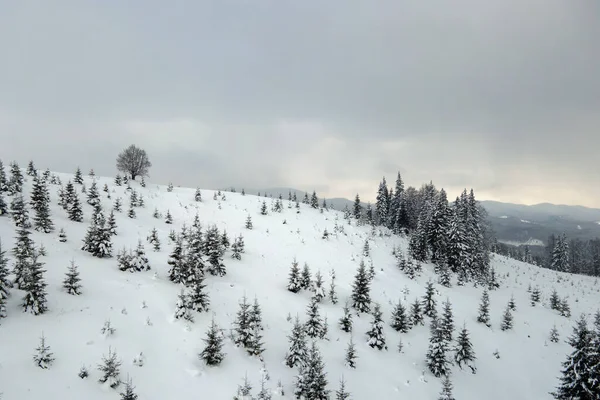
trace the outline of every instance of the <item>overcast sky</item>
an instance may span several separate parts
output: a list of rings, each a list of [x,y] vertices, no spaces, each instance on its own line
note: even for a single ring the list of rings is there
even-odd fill
[[[152,161],[151,182],[210,188],[232,185],[255,188],[281,186],[318,191],[320,195],[372,198],[383,174],[392,184],[398,169],[410,186],[431,180],[454,196],[462,187],[473,187],[480,198],[523,203],[552,202],[600,207],[600,2],[596,0],[483,0],[373,1],[357,0],[297,1],[267,0],[163,1],[5,0],[0,3],[0,158],[6,163],[13,159],[25,164],[32,157],[40,167],[61,171],[94,168],[98,174],[115,174],[115,155],[132,142],[146,149]]]

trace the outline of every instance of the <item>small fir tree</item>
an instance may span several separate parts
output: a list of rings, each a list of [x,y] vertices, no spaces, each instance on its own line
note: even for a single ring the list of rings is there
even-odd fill
[[[302,288],[301,283],[300,271],[297,260],[294,257],[290,271],[287,288],[290,292],[294,293],[298,293]]]
[[[511,295],[511,297],[509,301],[508,305],[511,311],[515,311],[517,310],[516,303],[514,297],[514,295]]]
[[[320,302],[323,298],[327,297],[326,296],[325,288],[322,276],[322,275],[319,269],[315,274],[315,280],[314,280],[312,285],[311,286],[311,291],[313,292],[313,296],[317,302]]]
[[[109,347],[108,357],[103,356],[101,364],[98,365],[98,370],[101,372],[102,376],[99,380],[100,383],[107,383],[110,387],[114,389],[119,386],[121,382],[120,375],[120,369],[122,362],[117,359],[117,353],[112,351],[113,350]]]
[[[58,238],[59,242],[64,243],[67,241],[67,236],[65,231],[64,228],[61,228],[59,232]]]
[[[410,322],[406,314],[406,310],[404,306],[400,300],[399,300],[397,304],[392,313],[391,320],[391,327],[396,331],[403,333],[407,333],[410,329]]]
[[[439,327],[438,320],[434,319],[431,324],[431,329],[429,349],[427,353],[427,366],[432,374],[437,377],[446,376],[449,372],[449,363],[447,359],[447,343],[444,337],[443,331]]]
[[[48,369],[52,365],[55,360],[53,353],[50,350],[50,346],[47,346],[45,337],[42,333],[40,340],[40,345],[36,348],[36,352],[33,357],[33,360],[37,366],[43,369]]]
[[[313,296],[307,310],[307,315],[308,319],[305,325],[305,328],[307,336],[313,338],[318,338],[322,336],[323,328],[323,321],[320,315],[319,310],[318,303],[315,297]]]
[[[470,339],[468,330],[465,325],[464,325],[457,338],[456,345],[454,349],[454,359],[458,366],[462,369],[463,365],[470,365],[476,359]]]
[[[170,181],[167,187],[167,192],[172,192],[174,188],[173,184]]]
[[[178,294],[178,299],[176,303],[176,310],[174,315],[175,319],[182,319],[190,322],[194,322],[194,318],[191,312],[191,307],[188,295],[185,292],[182,288],[179,295]]]
[[[513,325],[513,318],[510,307],[508,305],[503,315],[503,319],[501,325],[501,330],[504,331],[511,329],[512,329]]]
[[[81,170],[78,166],[74,177],[74,182],[81,185],[83,184],[83,178]]]
[[[356,354],[355,344],[354,343],[352,337],[351,337],[346,349],[345,360],[345,366],[354,369],[356,368],[356,360],[358,357]]]
[[[202,197],[201,192],[199,188],[196,188],[195,195],[194,194],[194,199],[196,202],[200,202],[202,201]]]
[[[21,228],[29,228],[30,225],[27,206],[24,200],[21,194],[13,196],[11,203],[11,213],[13,221],[16,227]]]
[[[121,400],[136,400],[138,399],[138,395],[134,392],[135,387],[134,387],[130,378],[128,376],[128,378],[125,384],[125,389],[121,394],[120,392]],[[142,178],[142,183],[143,181],[143,176]]]
[[[115,185],[120,186],[122,186],[122,178],[119,173],[115,177],[114,181]]]
[[[557,293],[556,289],[553,289],[552,293],[549,300],[550,302],[550,308],[553,310],[557,310],[560,308],[561,300]]]
[[[167,213],[165,219],[165,223],[167,224],[171,224],[173,223],[173,219],[171,214],[169,209],[168,211],[167,209]]]
[[[117,197],[114,202],[113,205],[113,209],[117,212],[121,212],[122,210],[122,201],[120,197]]]
[[[549,339],[552,343],[558,343],[560,338],[559,332],[558,331],[555,324],[553,327],[550,332]]]
[[[33,161],[29,161],[29,163],[26,172],[27,175],[33,177],[37,176],[37,171],[34,165]]]
[[[42,269],[43,264],[38,260],[38,256],[36,253],[32,258],[27,273],[27,277],[23,288],[26,293],[23,299],[22,307],[24,312],[30,312],[35,315],[44,314],[48,309],[46,296],[47,294],[46,290],[47,284],[45,283],[44,274],[45,270]]]
[[[263,201],[261,206],[260,213],[261,215],[265,215],[269,214],[267,212],[267,208],[266,201]]]
[[[153,250],[157,252],[161,250],[161,245],[156,228],[153,228],[150,235],[148,237],[148,242],[153,246]]]
[[[329,400],[329,392],[326,387],[328,383],[324,369],[324,363],[315,341],[313,341],[309,353],[307,367],[305,371],[305,377],[306,387],[305,396],[307,399],[322,400]]]
[[[438,396],[438,400],[455,400],[455,399],[452,392],[453,390],[453,386],[450,379],[450,374],[449,374],[443,379],[442,384],[442,390],[439,397]]]
[[[453,340],[454,326],[454,318],[452,308],[452,304],[448,298],[443,304],[443,312],[441,317],[439,321],[440,326],[439,327],[442,331],[445,340],[449,343]]]
[[[211,324],[207,333],[207,337],[204,341],[206,345],[202,352],[199,354],[199,358],[204,361],[207,365],[212,366],[218,365],[223,361],[224,357],[224,353],[222,352],[223,342],[223,337],[221,332],[213,317]]]
[[[413,303],[411,307],[411,318],[412,326],[420,325],[424,325],[424,320],[423,313],[421,307],[421,303],[417,297]]]
[[[353,324],[352,319],[352,313],[351,315],[349,304],[347,300],[346,303],[343,308],[343,316],[340,318],[339,323],[340,329],[345,332],[351,332]]]
[[[288,337],[289,345],[289,350],[285,358],[286,365],[291,368],[305,366],[307,361],[307,352],[306,335],[304,326],[301,324],[298,316],[296,316],[293,328],[291,333]]]
[[[490,327],[489,303],[489,294],[487,290],[488,289],[484,289],[482,296],[481,302],[479,306],[479,313],[477,319],[478,322],[482,323],[487,326]]]
[[[113,210],[110,211],[109,217],[107,221],[107,229],[109,234],[113,236],[117,236],[117,227],[115,215]]]
[[[350,394],[346,389],[345,385],[345,381],[343,377],[343,375],[340,380],[339,388],[336,392],[336,400],[349,400],[351,399]]]
[[[311,279],[311,275],[309,267],[307,263],[304,263],[304,264],[301,277],[301,285],[302,289],[307,290],[310,288]]]
[[[67,292],[68,294],[75,295],[81,295],[81,278],[79,277],[79,273],[78,268],[74,261],[75,260],[71,260],[70,266],[68,268],[65,279],[63,281],[63,287]]]
[[[364,263],[362,260],[355,276],[355,280],[353,284],[351,297],[352,299],[352,307],[356,309],[359,313],[366,312],[370,312],[370,305],[371,301],[370,294],[370,280],[367,274]]]
[[[572,317],[571,316],[571,314],[570,307],[566,298],[562,299],[559,311],[561,316],[568,318]]]
[[[426,285],[426,292],[423,298],[423,311],[425,315],[431,318],[435,317],[437,310],[437,303],[435,297],[435,289],[433,283],[429,280]]]
[[[333,268],[330,273],[331,281],[330,280],[329,298],[332,304],[337,304],[338,300],[336,291],[335,278],[336,278],[335,271]]]
[[[373,311],[373,320],[371,324],[371,329],[367,332],[368,340],[367,342],[371,348],[377,348],[378,350],[387,349],[385,336],[383,330],[383,324],[382,313],[379,304],[375,303]]]
[[[204,283],[204,277],[202,273],[197,270],[193,275],[193,279],[191,285],[191,291],[189,294],[188,299],[190,308],[198,312],[205,312],[209,310],[210,304],[208,293],[206,293],[206,286]]]
[[[251,230],[253,229],[253,225],[252,220],[250,215],[248,215],[245,223],[245,227],[246,229]]]
[[[540,302],[541,297],[541,293],[538,287],[535,287],[532,292],[531,295],[530,300],[531,298],[531,306],[535,306],[536,304]]]

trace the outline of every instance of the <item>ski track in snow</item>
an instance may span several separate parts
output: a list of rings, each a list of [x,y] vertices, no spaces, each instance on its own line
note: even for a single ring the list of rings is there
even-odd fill
[[[397,270],[391,248],[399,244],[406,253],[407,240],[396,236],[375,237],[371,242],[371,256],[377,273],[371,288],[372,299],[382,305],[388,351],[372,350],[366,343],[365,332],[369,329],[371,318],[367,315],[354,318],[354,337],[358,358],[355,371],[344,367],[345,348],[350,336],[336,326],[359,263],[365,238],[370,235],[370,227],[349,226],[338,211],[316,211],[302,204],[300,215],[284,201],[283,213],[258,214],[263,198],[226,192],[227,201],[213,201],[213,191],[202,190],[203,203],[193,202],[195,189],[176,188],[169,193],[165,187],[149,184],[143,189],[134,181],[131,186],[144,196],[145,207],[136,209],[137,219],[127,218],[128,196],[125,186],[115,186],[112,178],[96,177],[104,209],[109,211],[116,196],[122,198],[124,212],[116,213],[118,235],[113,238],[113,259],[98,259],[80,250],[91,216],[92,207],[87,204],[80,185],[75,185],[84,210],[84,223],[71,222],[57,203],[57,185],[49,185],[55,231],[49,235],[33,231],[32,240],[45,246],[49,255],[43,258],[50,311],[40,317],[22,313],[20,304],[23,292],[13,289],[7,304],[8,317],[0,321],[0,389],[3,400],[86,398],[90,400],[116,399],[123,386],[113,390],[97,383],[99,362],[111,347],[122,361],[121,378],[131,377],[140,399],[231,399],[246,373],[257,394],[260,387],[261,362],[225,339],[225,361],[217,368],[206,367],[198,358],[212,314],[227,334],[232,326],[239,300],[245,293],[251,300],[256,295],[263,309],[265,353],[264,357],[271,379],[268,384],[274,389],[281,379],[288,399],[293,399],[293,378],[296,372],[283,364],[292,324],[286,320],[288,313],[304,320],[310,293],[293,294],[285,289],[292,258],[309,264],[313,275],[319,268],[328,286],[329,270],[335,268],[339,302],[336,306],[325,299],[320,306],[321,315],[329,319],[329,341],[319,340],[332,395],[342,374],[354,399],[437,399],[442,382],[426,371],[425,356],[428,346],[429,322],[400,335],[388,326],[393,305],[401,298],[407,305],[423,295],[425,281],[436,278],[431,265],[424,265],[423,274],[413,281]],[[500,256],[493,256],[492,264],[502,281],[500,290],[490,292],[492,329],[475,322],[482,289],[470,286],[446,288],[436,284],[438,305],[448,297],[452,301],[457,329],[467,323],[476,355],[477,375],[453,365],[451,370],[456,399],[548,399],[558,382],[562,362],[571,349],[564,341],[580,313],[593,313],[600,302],[598,279],[549,271]],[[190,226],[197,211],[205,229],[210,223],[227,230],[230,239],[242,233],[247,247],[241,262],[231,258],[229,250],[225,257],[226,277],[206,277],[211,306],[210,312],[196,315],[191,325],[172,318],[180,287],[167,280],[167,259],[172,247],[166,236],[172,228],[178,233],[184,223]],[[152,271],[132,273],[118,271],[115,256],[122,247],[135,248],[139,237],[143,240]],[[69,296],[60,287],[71,258],[78,264],[84,290],[81,296]],[[48,371],[36,367],[31,358],[43,332],[57,360]],[[573,317],[568,319],[549,309],[547,301],[553,287],[570,301]],[[0,216],[0,237],[11,262],[15,231],[12,219]],[[503,310],[513,293],[517,303],[513,330],[502,332],[500,326]],[[155,253],[145,239],[153,227],[157,228],[163,249]],[[542,303],[531,308],[527,288],[529,284],[542,288]],[[173,226],[151,216],[156,206],[161,213],[172,212]],[[562,337],[557,345],[548,341],[548,333],[555,323]],[[99,331],[108,318],[117,331],[106,338]],[[91,376],[83,381],[77,375],[81,366],[88,366]],[[144,367],[135,366],[131,360],[141,352],[145,355]],[[333,235],[336,215],[346,234]],[[60,228],[66,229],[68,241],[60,244],[57,237]],[[252,215],[254,230],[243,229],[247,214]],[[27,201],[31,188],[31,178],[26,176],[24,191]],[[64,185],[73,175],[58,174]],[[321,238],[325,227],[331,233],[328,241]],[[112,200],[101,190],[107,182]],[[400,337],[404,345],[401,355],[396,349]],[[92,179],[86,176],[85,184],[88,189]],[[402,292],[406,287],[409,293],[405,300]],[[492,356],[497,348],[502,358]]]

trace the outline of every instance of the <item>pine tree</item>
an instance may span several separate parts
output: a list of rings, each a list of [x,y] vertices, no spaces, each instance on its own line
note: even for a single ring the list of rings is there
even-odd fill
[[[245,223],[245,227],[246,229],[251,230],[253,229],[253,225],[252,220],[250,215],[248,215]]]
[[[442,390],[438,399],[439,400],[455,400],[455,399],[452,393],[453,387],[453,386],[450,380],[450,374],[449,374],[445,376],[445,377],[442,384],[443,385]]]
[[[532,292],[531,295],[531,306],[535,306],[536,304],[540,302],[541,294],[541,293],[538,287],[535,287]]]
[[[182,288],[179,295],[178,294],[178,299],[176,303],[176,310],[174,315],[175,319],[183,319],[190,322],[194,322],[194,318],[191,312],[191,305],[189,300],[189,296],[185,292],[183,288]]]
[[[96,181],[94,180],[91,185],[87,194],[87,203],[93,207],[97,207],[100,203],[100,199]]]
[[[160,242],[156,228],[153,228],[150,235],[147,239],[149,243],[153,246],[154,251],[158,252],[161,248],[161,246]]]
[[[272,398],[271,390],[266,387],[267,378],[263,375],[261,378],[261,389],[257,395],[256,400],[271,400]]]
[[[551,265],[551,269],[558,271],[565,272],[570,272],[569,257],[569,249],[566,237],[564,233],[558,237],[552,253]]]
[[[74,182],[81,185],[82,183],[83,185],[83,178],[81,170],[78,166],[77,169],[75,173]]]
[[[323,279],[320,270],[316,270],[318,271],[315,274],[315,280],[314,280],[312,285],[311,286],[311,291],[314,293],[313,296],[317,302],[320,302],[324,297],[325,299],[326,295]]]
[[[37,366],[43,369],[48,369],[52,365],[55,360],[54,356],[52,352],[50,352],[50,346],[47,346],[45,337],[42,333],[40,340],[40,345],[35,349],[37,353],[33,355],[33,360]]]
[[[369,225],[373,225],[374,222],[373,213],[372,207],[370,203],[368,203],[367,206],[365,214],[366,221]]]
[[[110,211],[109,217],[107,221],[107,229],[109,234],[113,236],[117,236],[117,232],[116,230],[117,228],[115,215],[113,210]]]
[[[83,213],[81,205],[77,193],[73,190],[72,195],[68,195],[68,199],[67,210],[69,220],[76,222],[83,222]]]
[[[561,316],[568,318],[572,317],[571,316],[570,306],[569,305],[566,298],[564,299],[562,299],[562,300],[559,311]]]
[[[324,364],[322,358],[315,341],[313,341],[309,353],[307,366],[304,370],[305,386],[305,390],[304,395],[306,399],[323,400],[329,400],[329,392],[326,387],[328,383],[324,369]]]
[[[5,215],[8,213],[8,207],[4,199],[4,197],[1,190],[0,191],[0,216]]]
[[[558,310],[560,307],[561,300],[557,292],[554,288],[550,297],[550,308],[553,310]]]
[[[266,201],[263,201],[261,206],[260,213],[261,215],[265,215],[269,214],[267,212],[267,208]]]
[[[457,338],[457,343],[454,349],[454,359],[458,366],[462,369],[463,364],[468,365],[473,362],[474,362],[476,358],[473,350],[468,331],[464,325]]]
[[[118,212],[121,212],[122,210],[122,202],[120,197],[117,197],[114,202],[113,207],[114,210]]]
[[[435,377],[446,376],[449,372],[449,363],[447,359],[447,343],[444,337],[444,333],[440,328],[438,321],[434,319],[431,324],[431,331],[429,349],[427,355],[427,364],[430,371]]]
[[[138,399],[138,395],[134,392],[135,387],[134,387],[130,378],[128,377],[127,382],[126,380],[125,388],[124,392],[120,393],[121,399],[122,400],[136,400]],[[143,181],[143,176],[142,178],[142,183]]]
[[[411,307],[411,320],[412,326],[420,325],[424,325],[424,320],[423,313],[421,307],[421,303],[419,299],[417,297]]]
[[[379,186],[376,198],[376,213],[380,224],[384,224],[388,221],[389,199],[389,194],[385,177],[383,179]]]
[[[318,209],[319,207],[318,202],[318,198],[315,191],[314,190],[311,196],[310,202],[310,206],[314,209]]]
[[[252,332],[251,340],[247,350],[250,355],[256,356],[260,356],[264,350],[263,345],[262,339],[262,335],[260,332],[264,329],[262,325],[262,312],[257,298],[255,297],[249,317],[249,327]]]
[[[167,192],[172,192],[174,188],[173,184],[171,183],[173,182],[169,182],[169,183],[167,187]]]
[[[128,271],[133,272],[133,267],[132,269],[131,261],[133,256],[131,252],[131,249],[128,253],[124,247],[117,255],[117,259],[118,269],[122,271]]]
[[[501,330],[504,331],[511,329],[512,329],[513,325],[513,317],[511,311],[510,306],[507,306],[503,315],[503,319],[501,325]]]
[[[353,215],[356,220],[360,220],[360,219],[362,215],[362,208],[360,200],[359,194],[356,194],[353,210]]]
[[[324,328],[322,319],[320,316],[319,310],[318,303],[315,297],[313,296],[309,305],[307,309],[307,315],[308,319],[305,325],[305,328],[307,336],[313,338],[317,338],[321,337]]]
[[[294,293],[298,293],[301,289],[301,283],[300,272],[297,260],[294,258],[290,271],[287,288],[290,292]]]
[[[333,268],[330,273],[331,279],[329,293],[328,295],[330,300],[333,304],[337,304],[338,300],[336,291],[335,278],[336,278],[335,271]]]
[[[136,213],[134,208],[135,206],[133,202],[130,202],[130,206],[127,214],[129,218],[134,219],[136,218]]]
[[[235,336],[234,343],[239,346],[246,348],[251,347],[252,341],[253,332],[251,324],[251,306],[248,302],[245,294],[239,304],[240,307],[236,315],[236,319],[234,323],[234,328]]]
[[[167,210],[167,213],[165,219],[165,223],[167,224],[171,224],[173,223],[173,219],[171,215],[170,210]]]
[[[188,296],[189,304],[190,308],[198,312],[204,312],[208,311],[210,306],[210,302],[208,294],[205,290],[206,286],[204,283],[204,277],[202,273],[197,270],[193,275],[193,279],[191,283],[191,290]]]
[[[285,358],[286,365],[291,368],[305,366],[308,358],[305,327],[301,324],[298,316],[296,316],[293,328],[291,333],[288,337],[289,343],[289,350]]]
[[[67,236],[65,231],[64,228],[61,228],[59,232],[58,239],[59,237],[59,242],[64,243],[67,241]]]
[[[226,276],[226,269],[223,263],[223,255],[221,238],[217,227],[214,225],[207,229],[203,243],[203,252],[206,257],[209,264],[208,271],[215,276]]]
[[[311,279],[311,275],[309,267],[307,263],[305,263],[303,267],[301,278],[301,288],[307,291],[310,287]]]
[[[145,250],[141,240],[138,240],[138,244],[134,253],[130,261],[131,267],[136,271],[147,271],[151,269],[150,264],[149,266],[149,261],[145,253]]]
[[[343,375],[340,380],[340,386],[338,390],[336,392],[336,400],[351,400],[350,393],[346,391],[344,377],[343,379]]]
[[[370,280],[367,274],[364,263],[362,260],[355,276],[355,280],[352,287],[352,307],[356,309],[360,313],[365,312],[369,312],[371,300],[370,295]]]
[[[443,312],[441,317],[438,321],[440,325],[438,326],[442,331],[445,340],[449,343],[453,340],[454,326],[454,318],[452,309],[452,305],[448,298],[443,304]]]
[[[26,172],[27,175],[33,177],[37,176],[37,169],[36,169],[32,160],[30,160],[28,164],[28,166]]]
[[[6,252],[2,250],[2,243],[0,239],[0,319],[6,317],[6,301],[10,294],[10,290],[13,286],[12,282],[8,278],[9,273],[8,266],[8,260],[5,256]]]
[[[9,190],[8,185],[8,181],[6,175],[6,174],[2,160],[0,160],[0,192],[6,192]]]
[[[517,310],[516,303],[514,297],[514,295],[511,295],[511,297],[509,301],[508,305],[511,311],[515,311]]]
[[[368,238],[365,241],[363,248],[363,256],[367,258],[370,257],[370,248]]]
[[[429,280],[426,285],[426,292],[423,298],[423,311],[425,315],[431,318],[434,318],[437,312],[437,303],[435,297],[435,289],[433,283]]]
[[[352,320],[352,314],[351,314],[348,302],[347,300],[346,303],[343,308],[343,315],[340,319],[339,321],[339,325],[342,331],[347,332],[351,332],[353,323]]]
[[[252,400],[252,394],[251,396],[252,387],[246,375],[244,379],[244,384],[242,385],[238,385],[236,396],[234,396],[233,400]]]
[[[47,285],[44,279],[44,274],[45,270],[42,269],[43,264],[38,260],[38,256],[34,255],[29,266],[27,273],[27,277],[23,288],[26,293],[23,299],[22,307],[24,312],[28,311],[36,315],[45,313],[48,309],[46,295],[47,295],[46,290]]]
[[[26,203],[24,201],[23,196],[19,194],[14,196],[11,202],[11,215],[16,227],[23,228],[29,228],[30,226],[27,207]]]
[[[223,342],[223,338],[219,328],[216,323],[213,316],[210,328],[207,333],[207,337],[204,341],[206,345],[203,351],[200,353],[199,358],[203,360],[207,365],[211,366],[215,366],[220,364],[224,358],[224,353],[222,352]]]
[[[410,322],[406,314],[406,310],[404,306],[400,300],[399,300],[392,314],[391,319],[391,326],[394,330],[402,333],[406,333],[410,330],[411,326],[410,327]]]
[[[373,311],[373,320],[371,324],[371,329],[366,333],[369,339],[367,342],[371,348],[377,348],[378,350],[387,349],[385,337],[383,330],[383,324],[382,313],[379,304],[375,303]]]
[[[24,180],[23,176],[19,167],[17,163],[13,162],[11,165],[11,178],[8,185],[10,194],[13,195],[17,193],[21,193]]]
[[[559,386],[553,396],[557,399],[563,400],[572,399],[591,399],[598,398],[598,392],[594,393],[593,382],[598,378],[593,376],[593,358],[590,350],[592,341],[594,334],[588,329],[586,318],[582,315],[574,328],[573,334],[569,339],[569,344],[573,347],[573,351],[562,364],[563,368]]]
[[[81,295],[81,283],[80,285],[81,280],[79,276],[78,268],[73,259],[72,260],[65,277],[63,281],[63,287],[67,292],[68,294],[75,295]]]
[[[345,361],[345,365],[350,368],[355,369],[356,367],[356,359],[358,358],[356,354],[355,344],[354,343],[352,337],[351,337],[346,349]]]
[[[112,253],[112,249],[111,234],[107,225],[104,217],[100,210],[96,209],[92,218],[92,220],[85,237],[84,244],[81,249],[90,253],[94,256],[100,258],[111,257]]]
[[[113,389],[119,386],[121,382],[120,375],[120,369],[122,362],[117,359],[117,353],[112,351],[112,350],[109,346],[109,352],[107,358],[103,355],[102,359],[102,363],[98,365],[98,370],[102,373],[102,377],[99,380],[100,383],[107,383]]]
[[[169,278],[172,282],[177,283],[183,283],[183,278],[182,278],[184,266],[183,242],[181,237],[178,237],[176,241],[172,251],[167,262],[170,267],[168,272]]]
[[[556,327],[556,325],[553,325],[553,327],[550,332],[549,339],[550,341],[554,343],[558,343],[559,339],[560,338],[559,333]]]
[[[489,327],[492,325],[490,325],[489,306],[489,296],[488,292],[485,288],[482,295],[482,297],[481,302],[479,308],[479,313],[477,319],[477,321],[484,324]]]
[[[115,185],[120,186],[122,186],[122,178],[119,173],[115,177],[114,181]]]
[[[29,277],[30,269],[35,253],[33,241],[30,238],[31,232],[24,228],[22,228],[17,231],[17,236],[14,248],[13,249],[13,253],[15,260],[13,269],[13,273],[15,277],[14,282],[18,289],[25,289]]]
[[[224,230],[222,235],[221,238],[221,242],[223,251],[224,251],[230,247],[230,241],[226,231]]]

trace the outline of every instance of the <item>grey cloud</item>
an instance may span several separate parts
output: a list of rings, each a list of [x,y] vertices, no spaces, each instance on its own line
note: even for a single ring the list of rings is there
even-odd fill
[[[221,1],[193,2],[132,1],[125,3],[63,0],[55,2],[4,1],[0,15],[0,46],[4,56],[0,68],[0,156],[4,159],[34,159],[51,167],[70,170],[77,162],[114,174],[114,157],[121,147],[134,141],[149,149],[154,158],[153,179],[164,182],[177,178],[187,185],[295,186],[305,190],[321,186],[327,196],[372,192],[384,173],[391,181],[399,168],[414,186],[431,179],[451,192],[470,185],[487,197],[515,201],[559,201],[600,206],[596,156],[600,141],[600,80],[596,76],[600,66],[600,4],[596,1],[565,2],[561,0],[501,1],[484,2],[475,0],[420,2],[337,0],[327,2]]]

